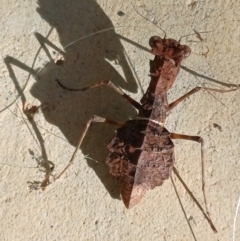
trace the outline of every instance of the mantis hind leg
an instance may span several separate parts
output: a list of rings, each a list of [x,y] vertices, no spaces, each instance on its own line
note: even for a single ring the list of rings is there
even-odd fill
[[[189,140],[197,142],[201,144],[201,156],[202,174],[202,189],[204,200],[206,210],[206,214],[203,209],[192,193],[187,186],[178,173],[175,167],[173,167],[173,171],[180,181],[186,190],[199,208],[202,212],[210,225],[214,232],[217,232],[216,228],[214,226],[210,216],[209,213],[207,206],[207,203],[205,191],[205,177],[204,158],[204,143],[203,138],[202,138],[199,136],[195,136],[185,135],[174,133],[170,133],[170,138],[173,139],[178,139]]]
[[[82,134],[81,135],[75,150],[68,164],[63,170],[55,179],[56,180],[60,178],[63,174],[69,167],[72,164],[79,149],[89,128],[90,127],[92,122],[105,123],[115,125],[119,127],[120,127],[125,123],[108,119],[98,116],[95,115],[91,117],[87,123],[85,128]]]

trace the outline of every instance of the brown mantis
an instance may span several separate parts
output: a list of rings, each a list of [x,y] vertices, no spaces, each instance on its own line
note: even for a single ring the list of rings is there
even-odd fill
[[[71,91],[84,91],[104,85],[107,85],[121,95],[133,106],[139,111],[137,117],[124,123],[98,116],[91,117],[86,126],[80,138],[75,151],[69,163],[57,177],[57,179],[63,174],[72,163],[78,150],[79,149],[92,122],[106,123],[115,125],[119,128],[115,131],[115,136],[108,145],[109,153],[106,162],[110,169],[110,173],[120,181],[122,185],[121,196],[124,203],[127,208],[133,207],[140,201],[147,190],[152,189],[156,186],[162,185],[164,180],[168,178],[172,169],[203,213],[214,232],[217,232],[208,213],[205,213],[202,208],[182,180],[174,166],[174,147],[172,139],[182,139],[195,141],[201,143],[202,177],[202,187],[205,205],[207,207],[206,195],[205,194],[204,161],[203,148],[204,144],[203,139],[199,136],[191,136],[174,133],[170,133],[164,126],[167,113],[179,104],[183,100],[200,90],[223,92],[228,92],[236,89],[222,90],[210,88],[196,87],[172,103],[168,104],[167,96],[167,92],[172,86],[178,74],[181,62],[190,55],[191,50],[188,46],[179,44],[179,41],[154,36],[148,41],[151,47],[151,51],[155,56],[154,60],[150,60],[150,72],[151,80],[148,88],[146,92],[139,103],[126,94],[119,88],[110,81],[102,81],[90,86],[79,89],[74,89],[68,88],[61,84],[59,80],[57,81],[62,87]]]
[[[188,57],[190,50],[189,46],[181,45],[177,40],[157,37],[150,38],[150,45],[155,56],[154,60],[150,61],[150,65],[151,81],[148,89],[141,100],[141,104],[136,101],[127,95],[110,81],[103,81],[96,84],[77,90],[84,91],[106,84],[121,95],[133,106],[139,111],[138,115],[136,119],[128,121],[124,123],[107,119],[102,117],[94,116],[89,120],[85,129],[76,147],[76,149],[68,165],[60,174],[57,178],[59,178],[73,161],[78,149],[81,145],[89,127],[92,122],[102,122],[113,124],[119,127],[115,136],[108,146],[110,154],[107,159],[107,163],[110,168],[110,173],[114,176],[121,182],[123,187],[121,194],[123,200],[126,207],[131,207],[137,204],[141,199],[146,191],[162,184],[164,180],[168,178],[172,169],[180,179],[174,165],[174,161],[173,144],[171,139],[186,139],[195,141],[201,143],[201,149],[203,181],[202,185],[205,203],[206,205],[206,200],[204,188],[203,141],[200,136],[190,136],[171,133],[163,126],[168,112],[180,103],[180,102],[201,89],[210,91],[215,89],[197,87],[182,97],[168,105],[167,92],[172,86],[177,76],[181,64],[184,58]],[[203,213],[215,232],[216,230],[208,214]],[[61,66],[61,61],[57,61],[56,64]],[[67,88],[69,90],[76,90]]]
[[[114,178],[106,174],[109,168],[103,164],[108,142],[114,136],[113,127],[117,130],[118,126],[92,123],[84,139],[73,163],[58,181],[47,187],[45,192],[33,192],[28,196],[33,197],[41,195],[44,207],[52,209],[51,204],[57,204],[59,221],[62,215],[61,210],[65,210],[65,205],[61,205],[61,199],[70,201],[69,210],[86,210],[90,215],[86,215],[90,223],[85,223],[85,227],[88,231],[90,224],[96,220],[90,214],[98,215],[103,218],[98,220],[97,224],[106,225],[105,219],[109,212],[113,213],[112,225],[119,224],[120,217],[123,224],[119,231],[119,235],[124,236],[128,231],[134,238],[135,229],[140,226],[149,232],[145,239],[153,239],[154,230],[153,226],[158,228],[159,239],[168,240],[193,239],[185,238],[190,230],[185,230],[187,219],[198,237],[209,236],[208,241],[213,234],[201,212],[197,208],[180,184],[178,190],[187,213],[186,221],[184,218],[173,191],[171,180],[167,180],[164,185],[147,192],[136,206],[129,210],[125,208],[122,201],[115,199],[119,193],[118,189],[120,185],[116,185]],[[53,75],[48,75],[50,71],[46,68],[39,75],[38,81],[32,80],[39,85],[44,83],[44,77],[50,85],[45,84],[43,90],[52,89],[53,95],[45,102],[50,104],[48,109],[33,118],[40,127],[42,122],[46,122],[46,127],[55,134],[59,133],[66,141],[65,143],[51,134],[46,136],[45,131],[41,131],[48,156],[48,160],[53,160],[57,167],[51,174],[59,174],[67,164],[77,144],[76,142],[89,118],[94,114],[118,121],[125,121],[135,117],[136,111],[127,102],[122,105],[122,109],[118,108],[118,102],[113,102],[109,105],[105,105],[106,96],[114,97],[114,91],[106,86],[73,93],[60,89],[53,80],[57,78],[66,86],[74,88],[81,88],[89,85],[96,81],[109,79],[119,86],[127,94],[140,103],[140,99],[133,97],[132,93],[136,93],[130,85],[129,76],[121,74],[126,82],[111,77],[111,73],[107,76],[108,71],[103,70],[106,76],[94,78],[90,74],[84,76],[81,72],[75,75],[61,75],[68,68],[70,54],[66,51],[63,67],[56,64],[55,68],[60,71],[55,71]],[[234,145],[225,138],[234,133],[228,120],[227,110],[214,100],[210,106],[206,101],[200,104],[196,103],[197,96],[207,101],[212,98],[201,91],[195,95],[185,100],[185,104],[181,103],[172,110],[170,116],[167,116],[164,126],[169,132],[173,132],[192,135],[198,135],[204,138],[204,150],[206,193],[208,205],[212,220],[219,233],[219,237],[228,235],[226,228],[230,223],[225,219],[227,211],[230,217],[230,211],[225,206],[229,205],[230,210],[231,196],[230,186],[238,187],[231,183],[227,192],[222,184],[232,177],[227,173],[223,178],[224,170],[224,166],[229,165],[228,159],[219,157],[224,153],[224,148],[221,143],[228,143],[229,148]],[[171,140],[174,144],[175,161],[174,166],[178,169],[179,173],[202,205],[203,201],[201,189],[200,143],[196,142]],[[137,47],[122,40],[126,52],[129,56],[144,89],[146,90],[146,83],[150,84],[150,79],[147,75],[149,70],[149,60],[154,58]],[[191,46],[192,52],[187,61],[183,60],[182,64],[201,73],[205,73],[220,80],[225,78],[212,66],[211,56],[219,63],[222,56],[218,51],[213,50],[211,43],[215,43],[216,35],[211,35],[210,49],[211,53],[206,60],[201,57],[196,57],[197,65],[195,65],[192,54],[195,48]],[[169,104],[196,86],[191,80],[191,76],[181,78],[185,74],[180,71],[180,75],[169,92],[168,99]],[[182,22],[178,23],[180,34],[170,27],[170,22],[164,23],[165,19],[159,14],[158,19],[162,20],[163,26],[170,30],[167,36],[179,40],[178,36],[184,35],[192,25],[184,26]],[[117,33],[149,48],[145,41],[144,32],[136,28],[134,34],[116,30]],[[39,172],[39,167],[29,173],[24,170],[25,178],[20,174],[16,173],[19,181],[32,179],[42,181],[46,172]],[[235,93],[218,95],[229,107],[232,112],[237,112],[231,102],[227,103],[229,97],[233,99]],[[52,38],[49,38],[60,46],[86,34],[85,32],[81,32],[62,42]],[[65,109],[69,109],[68,116],[72,115],[69,124],[64,128],[62,122],[69,119],[64,114]],[[210,119],[203,115],[204,111],[210,116],[217,112],[226,114],[217,119],[216,115]],[[222,133],[212,127],[213,122],[220,124],[223,129]],[[59,117],[59,122],[51,122],[52,118],[45,118],[46,114]],[[29,147],[34,151],[36,158],[42,154],[36,152],[36,146],[25,145],[24,149]],[[81,44],[73,46],[74,53],[82,52]],[[138,213],[150,218],[145,220],[137,219],[136,215],[129,215]],[[198,31],[203,30],[204,26],[195,21],[195,26]],[[79,216],[76,223],[81,224],[82,215],[73,211],[73,214]],[[88,154],[99,163],[82,158]],[[114,59],[111,63],[116,70],[122,71],[122,65],[114,66]],[[89,97],[84,111],[79,111],[86,102],[85,96]],[[57,98],[53,99],[55,93],[62,95],[62,101]],[[143,65],[138,62],[137,54],[142,56]],[[98,102],[103,101],[100,105],[96,105],[95,96],[100,97]],[[58,197],[52,196],[56,203],[47,197],[56,193]],[[190,114],[189,109],[194,115],[187,120],[186,114]],[[193,146],[193,152],[188,154],[189,146]],[[41,99],[32,94],[36,101],[40,99],[40,103],[44,103]],[[98,145],[92,145],[100,140],[104,144]],[[189,122],[200,121],[191,127]],[[223,72],[230,68],[227,64],[226,68],[221,67]],[[235,158],[237,153],[232,151],[230,155]],[[50,108],[55,105],[59,110],[55,111]],[[26,188],[26,182],[24,182],[19,188]],[[180,43],[189,45],[184,38]],[[176,176],[172,173],[174,180],[179,184]],[[218,211],[224,206],[224,214]],[[137,25],[134,21],[139,19],[133,18],[132,25]],[[126,115],[121,115],[122,110],[126,110]],[[123,85],[122,83],[129,83],[129,88]],[[148,34],[146,38],[148,40],[153,34]],[[225,51],[222,47],[215,45],[220,50]],[[225,76],[230,80],[234,75]],[[66,191],[74,195],[64,195]],[[98,138],[103,132],[105,137]],[[90,28],[87,32],[96,32]],[[82,68],[76,64],[73,68]],[[33,158],[30,164],[36,164]],[[201,231],[205,231],[205,235],[200,235]],[[140,24],[146,27],[145,23],[141,21]],[[228,193],[225,198],[221,193]],[[141,92],[139,84],[137,93]],[[86,108],[90,108],[88,112],[84,113]],[[105,109],[110,109],[109,112],[104,113]],[[43,51],[40,57],[46,56]],[[26,140],[30,139],[27,132]],[[19,129],[19,136],[23,134]],[[160,13],[156,8],[155,13]],[[92,42],[91,38],[86,42]],[[109,138],[111,131],[113,136]],[[64,130],[69,128],[68,133]],[[32,100],[26,96],[28,101]],[[39,208],[41,203],[37,202]],[[89,69],[85,64],[84,68]],[[210,68],[204,69],[207,65]],[[141,39],[137,38],[137,33]],[[234,174],[238,174],[236,169]],[[107,230],[111,230],[111,225]],[[105,223],[101,224],[102,219]],[[145,76],[143,79],[141,73]]]

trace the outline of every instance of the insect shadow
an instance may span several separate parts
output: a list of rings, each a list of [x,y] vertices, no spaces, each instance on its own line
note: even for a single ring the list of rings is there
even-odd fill
[[[47,121],[59,128],[71,145],[76,146],[80,135],[81,134],[88,119],[94,114],[124,121],[135,116],[137,111],[117,94],[106,86],[89,91],[85,93],[74,93],[62,90],[55,80],[58,79],[65,85],[75,88],[84,87],[101,80],[111,80],[123,89],[132,92],[137,92],[137,85],[124,54],[124,50],[117,34],[113,30],[79,41],[64,49],[64,61],[58,61],[56,65],[52,58],[57,58],[55,50],[45,48],[49,61],[39,73],[33,86],[30,91],[33,96],[46,106],[43,110],[43,114]],[[50,26],[56,29],[61,45],[65,46],[78,38],[106,28],[114,28],[113,24],[100,7],[95,1],[74,1],[68,2],[61,0],[54,1],[38,0],[39,7],[37,10],[41,17],[48,22]],[[84,155],[89,155],[88,164],[95,172],[113,198],[119,198],[119,184],[109,174],[105,162],[107,151],[106,147],[114,132],[114,127],[96,125],[86,138],[81,148]],[[62,163],[55,163],[56,166],[65,165],[68,160],[62,160],[58,158]],[[123,71],[124,79],[118,72],[115,67]],[[43,40],[39,34],[35,34],[39,41]],[[97,160],[97,163],[91,160],[92,159]]]
[[[125,58],[124,51],[119,39],[127,40],[127,38],[122,37],[113,31],[107,31],[102,34],[80,41],[66,48],[64,54],[64,61],[60,66],[55,64],[53,60],[54,52],[49,51],[44,47],[43,42],[47,42],[54,50],[54,46],[47,39],[41,38],[39,34],[35,34],[50,60],[39,73],[36,78],[36,72],[11,57],[11,63],[27,71],[31,74],[35,75],[36,82],[31,89],[32,95],[42,103],[46,104],[43,113],[47,121],[58,127],[69,142],[75,147],[87,121],[93,114],[106,117],[112,119],[123,121],[136,116],[136,111],[118,95],[108,87],[104,86],[86,92],[78,93],[68,92],[61,89],[57,84],[55,80],[57,78],[61,79],[61,82],[70,87],[77,88],[90,85],[100,80],[111,80],[123,89],[132,92],[137,92],[137,85],[127,61]],[[72,1],[68,3],[61,0],[61,2],[41,0],[38,1],[39,7],[37,10],[42,17],[55,29],[59,35],[59,41],[64,46],[79,38],[79,36],[85,36],[106,28],[113,28],[113,25],[98,4],[94,1],[82,1],[84,2]],[[88,165],[93,168],[95,172],[113,198],[119,198],[120,189],[117,181],[109,176],[107,167],[105,164],[105,158],[108,152],[106,147],[113,134],[115,128],[103,125],[95,125],[87,135],[81,148],[84,155],[88,155],[99,162],[98,164],[91,160],[87,160]],[[108,61],[115,61],[115,65],[123,70],[126,79],[121,77],[115,69]],[[47,156],[40,133],[37,129],[35,132],[42,147],[43,156]],[[143,50],[147,49],[129,39],[129,42]],[[60,160],[63,167],[68,160]],[[55,53],[59,50],[55,49]],[[58,165],[61,163],[54,163]]]

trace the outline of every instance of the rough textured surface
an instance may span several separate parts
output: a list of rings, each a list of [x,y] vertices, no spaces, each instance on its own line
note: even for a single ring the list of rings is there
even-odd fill
[[[85,124],[91,115],[95,114],[117,120],[124,121],[137,115],[135,110],[108,88],[102,87],[83,93],[69,93],[58,87],[55,81],[56,77],[67,85],[75,88],[86,86],[97,81],[110,79],[130,94],[133,98],[140,99],[149,82],[149,61],[152,57],[146,50],[150,36],[162,34],[159,29],[138,15],[132,7],[129,1],[84,1],[42,0],[36,1],[4,1],[1,5],[1,57],[11,56],[0,63],[1,71],[1,109],[11,104],[27,81],[27,86],[23,96],[1,113],[1,179],[0,184],[1,220],[1,240],[165,240],[194,240],[178,201],[170,180],[160,187],[146,193],[141,203],[132,209],[126,210],[119,199],[119,187],[117,182],[109,176],[107,167],[104,163],[107,155],[107,144],[113,136],[114,128],[99,124],[92,126],[74,163],[62,178],[52,184],[44,191],[34,189],[35,183],[43,181],[45,174],[38,164],[44,156],[55,164],[54,174],[59,173],[69,160]],[[205,143],[206,177],[206,192],[213,221],[219,232],[214,234],[200,212],[180,184],[176,181],[177,189],[196,240],[230,240],[232,236],[233,220],[239,195],[240,147],[240,91],[223,94],[200,92],[192,96],[174,110],[167,118],[166,128],[171,132],[203,136]],[[213,31],[207,34],[200,34],[208,41],[201,43],[187,41],[198,40],[193,36],[182,39],[182,43],[191,46],[192,55],[184,61],[184,66],[201,74],[225,83],[239,84],[240,42],[239,14],[240,8],[238,1],[164,1],[134,1],[135,6],[140,12],[165,30],[168,38],[177,39],[194,31]],[[200,145],[187,141],[174,141],[175,149],[176,167],[196,197],[203,203],[201,188],[200,155]],[[169,103],[196,86],[221,86],[210,79],[198,79],[182,69],[169,95]],[[40,44],[44,39],[41,35],[61,49],[73,41],[112,26],[116,26],[116,33],[112,30],[82,39],[65,49],[63,66],[54,64],[50,59],[59,60],[62,55],[48,45],[44,51]],[[36,114],[31,125],[21,111],[24,100],[34,105],[45,103],[42,113]],[[236,240],[240,239],[240,221],[237,222]],[[206,46],[210,49],[207,58],[198,54],[206,51]],[[214,123],[221,126],[222,131],[215,127]],[[119,11],[125,12],[124,16],[117,15]]]
[[[125,123],[125,125],[117,130],[115,136],[110,143],[108,147],[110,153],[106,162],[110,169],[110,173],[119,180],[122,185],[121,193],[121,197],[126,207],[129,208],[133,207],[139,203],[146,191],[155,187],[163,184],[164,180],[168,179],[174,162],[173,144],[170,138],[170,133],[165,128],[158,125],[147,120],[138,120],[134,119]]]

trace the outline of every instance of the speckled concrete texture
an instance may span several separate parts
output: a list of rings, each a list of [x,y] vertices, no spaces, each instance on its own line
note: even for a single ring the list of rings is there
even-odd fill
[[[166,126],[170,132],[202,136],[205,142],[204,151],[205,155],[206,189],[209,210],[218,233],[214,234],[200,211],[173,174],[173,177],[186,214],[186,218],[174,191],[172,180],[167,180],[164,185],[148,192],[137,206],[129,210],[125,208],[119,197],[120,184],[109,175],[105,160],[107,153],[106,147],[114,132],[114,128],[101,124],[94,124],[89,131],[73,164],[62,177],[54,182],[50,175],[51,184],[43,191],[37,187],[44,180],[46,172],[41,163],[48,159],[55,167],[52,174],[57,175],[68,163],[88,119],[94,114],[120,121],[124,121],[134,117],[137,113],[128,103],[106,86],[84,92],[69,92],[60,88],[56,83],[56,79],[73,88],[80,88],[102,80],[111,80],[136,100],[140,99],[149,82],[149,60],[154,57],[147,51],[149,38],[153,35],[164,36],[161,30],[135,12],[129,0],[103,0],[72,0],[6,1],[2,0],[0,5],[1,37],[0,46],[2,58],[0,63],[1,93],[0,103],[1,111],[0,211],[1,215],[0,232],[0,240],[9,241],[77,240],[116,241],[146,240],[161,241],[217,240],[222,241],[233,240],[233,223],[237,202],[240,195],[240,147],[240,90],[224,94],[218,93],[199,92],[182,103],[171,112],[167,119]],[[196,86],[205,86],[224,89],[240,84],[239,70],[240,58],[240,5],[238,1],[204,1],[185,0],[171,1],[142,0],[132,2],[140,13],[165,30],[168,38],[178,39],[182,36],[190,34],[195,30],[199,32],[211,31],[200,35],[206,40],[201,43],[194,35],[182,39],[181,42],[190,46],[193,54],[182,63],[189,71],[182,69],[173,87],[169,92],[169,103]],[[175,141],[176,166],[180,174],[202,205],[200,145],[191,141]],[[23,113],[23,103],[34,105],[42,104],[42,110],[34,116],[34,120],[29,121]],[[240,240],[240,216],[236,224],[236,240]],[[209,78],[202,78],[191,75],[191,71]],[[56,65],[54,61],[64,59],[63,65]],[[208,50],[207,56],[200,55]]]

